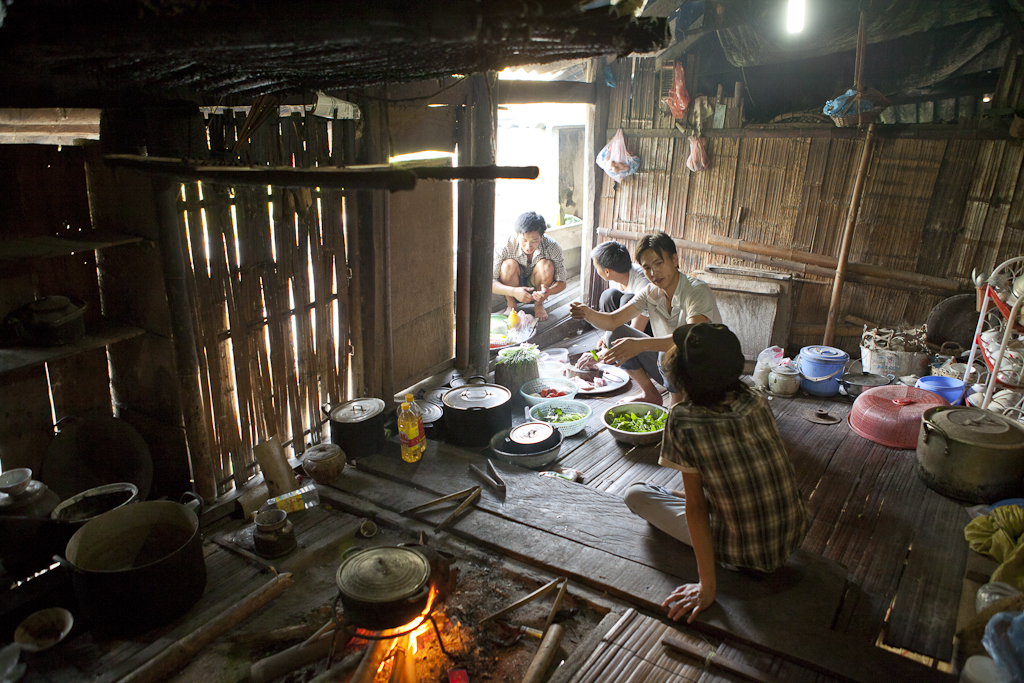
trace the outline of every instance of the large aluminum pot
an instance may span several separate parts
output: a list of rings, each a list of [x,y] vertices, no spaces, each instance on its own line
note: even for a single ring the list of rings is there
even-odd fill
[[[885,375],[879,375],[865,372],[853,373],[847,372],[840,379],[840,384],[843,388],[848,396],[855,397],[859,396],[864,390],[882,386],[890,385],[895,380],[895,376],[891,374]]]
[[[919,477],[932,489],[944,495],[974,504],[989,503],[1021,495],[1024,478],[1024,425],[993,412],[972,407],[950,406],[936,406],[926,410],[922,416],[917,452]]]
[[[379,453],[383,451],[386,439],[385,430],[385,402],[377,398],[359,398],[334,406],[324,404],[321,409],[329,419],[331,442],[341,447],[347,459],[354,459]]]
[[[408,547],[377,547],[359,551],[347,557],[337,569],[336,580],[347,621],[356,626],[371,630],[381,630],[400,627],[425,614],[430,605],[431,563],[423,553]]]
[[[189,506],[170,501],[145,501],[113,509],[87,522],[70,538],[65,551],[66,563],[72,569],[74,590],[79,606],[95,627],[122,636],[136,634],[167,623],[186,612],[204,593],[207,578],[198,516]]]
[[[442,398],[445,428],[449,441],[455,444],[473,447],[487,446],[494,434],[512,426],[512,393],[508,388],[495,384],[469,384],[447,391]]]

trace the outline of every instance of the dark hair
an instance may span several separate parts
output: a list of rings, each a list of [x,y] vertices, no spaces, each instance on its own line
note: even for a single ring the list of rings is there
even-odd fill
[[[525,234],[529,232],[537,232],[543,236],[548,227],[546,220],[539,214],[535,212],[525,212],[516,219],[514,227],[515,232],[519,234]]]
[[[730,391],[740,389],[744,386],[740,378],[744,365],[744,360],[738,338],[723,324],[697,323],[681,326],[673,332],[674,346],[665,354],[662,364],[664,370],[674,385],[684,390],[693,404],[699,406],[713,406],[721,402]]]
[[[677,248],[675,242],[670,236],[663,232],[657,233],[647,233],[638,241],[635,252],[638,263],[642,252],[649,250],[653,250],[660,254],[663,258],[667,258],[677,253]]]
[[[614,241],[607,241],[596,246],[591,253],[591,258],[602,268],[608,268],[618,273],[625,273],[629,272],[631,268],[632,260],[628,251],[625,246],[618,242]]]

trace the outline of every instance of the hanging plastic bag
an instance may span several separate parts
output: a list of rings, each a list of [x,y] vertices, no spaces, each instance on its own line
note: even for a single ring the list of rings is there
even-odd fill
[[[639,157],[630,154],[626,148],[624,136],[621,127],[612,138],[597,155],[596,162],[614,181],[619,182],[637,171],[639,167]]]
[[[691,147],[690,154],[686,163],[687,168],[692,172],[700,172],[706,170],[708,166],[708,159],[705,148],[706,143],[705,139],[691,136],[689,140]]]
[[[690,97],[686,88],[685,81],[685,74],[681,61],[676,61],[674,69],[673,82],[669,95],[665,100],[675,119],[684,119],[690,103]]]

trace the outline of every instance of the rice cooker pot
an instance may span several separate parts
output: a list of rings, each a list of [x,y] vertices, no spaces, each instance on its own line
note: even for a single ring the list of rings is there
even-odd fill
[[[468,384],[449,390],[442,398],[445,430],[449,441],[454,444],[472,447],[486,447],[495,434],[512,426],[512,393],[508,388],[495,384]]]
[[[331,442],[341,447],[346,457],[350,460],[383,452],[385,444],[385,402],[377,398],[359,398],[334,406],[328,404],[322,405],[322,410],[329,420]]]
[[[935,406],[923,412],[917,448],[918,475],[932,489],[946,496],[975,504],[988,503],[1020,496],[1024,479],[1024,425],[988,410],[959,406]]]

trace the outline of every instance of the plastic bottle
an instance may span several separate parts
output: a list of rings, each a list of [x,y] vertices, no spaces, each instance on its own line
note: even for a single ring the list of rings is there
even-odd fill
[[[420,446],[420,450],[421,454],[425,452],[426,446],[425,429],[423,419],[423,411],[415,402],[413,394],[407,393],[405,396],[405,402],[409,403],[410,411],[417,416],[419,433],[423,436]]]
[[[267,509],[275,507],[290,512],[294,512],[310,508],[320,504],[319,493],[315,484],[311,483],[298,489],[268,500],[260,509],[261,511]]]
[[[515,309],[513,308],[508,317],[507,326],[510,332],[516,329],[520,323],[520,319]]]
[[[401,448],[402,459],[407,462],[416,462],[421,458],[422,454],[421,444],[423,440],[423,434],[419,427],[419,422],[410,409],[410,403],[402,402],[398,417],[398,426]]]

